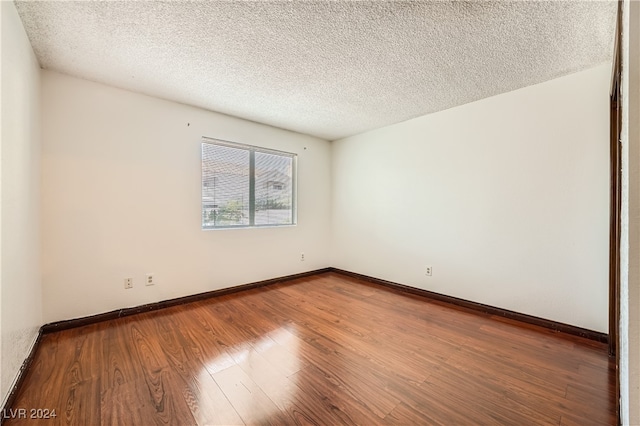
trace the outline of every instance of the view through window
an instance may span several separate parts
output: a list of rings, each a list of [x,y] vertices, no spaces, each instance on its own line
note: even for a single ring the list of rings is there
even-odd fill
[[[296,155],[262,148],[223,141],[206,139],[202,143],[202,225],[203,229],[262,226],[295,225],[295,177]]]

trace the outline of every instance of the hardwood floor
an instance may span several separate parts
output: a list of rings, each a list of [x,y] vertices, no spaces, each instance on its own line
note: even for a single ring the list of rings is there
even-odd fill
[[[434,424],[457,425],[500,424],[615,425],[614,367],[604,344],[457,308],[331,272],[321,275],[45,335],[11,412],[5,410],[6,424],[76,424],[83,425],[222,424],[381,425]],[[28,419],[32,415],[43,417],[45,410],[55,410],[55,419]],[[27,419],[16,418],[24,408]]]

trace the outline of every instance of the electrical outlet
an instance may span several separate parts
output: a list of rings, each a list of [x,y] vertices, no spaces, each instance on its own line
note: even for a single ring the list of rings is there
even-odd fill
[[[425,271],[426,276],[432,276],[432,268],[431,266],[427,266],[426,269],[426,273]]]
[[[155,284],[154,279],[154,275],[152,274],[146,274],[145,279],[145,285],[147,286],[151,286]]]
[[[300,261],[305,261],[305,254],[303,253],[301,253]]]
[[[124,287],[125,289],[129,289],[133,288],[133,279],[131,278],[125,278],[124,281]]]

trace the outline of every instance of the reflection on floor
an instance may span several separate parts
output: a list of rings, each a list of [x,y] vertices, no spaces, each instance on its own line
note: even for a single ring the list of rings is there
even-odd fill
[[[321,275],[46,335],[12,409],[40,409],[55,410],[56,417],[42,424],[116,424],[135,425],[162,424],[458,424],[615,424],[614,369],[603,344],[464,310],[333,273]],[[34,420],[13,418],[6,424],[31,424]]]

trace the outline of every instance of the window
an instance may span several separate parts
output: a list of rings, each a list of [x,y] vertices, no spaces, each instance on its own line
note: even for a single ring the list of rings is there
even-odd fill
[[[202,144],[202,229],[288,225],[292,225],[296,222],[295,199],[295,179],[296,155],[257,147],[210,139],[205,139]]]

